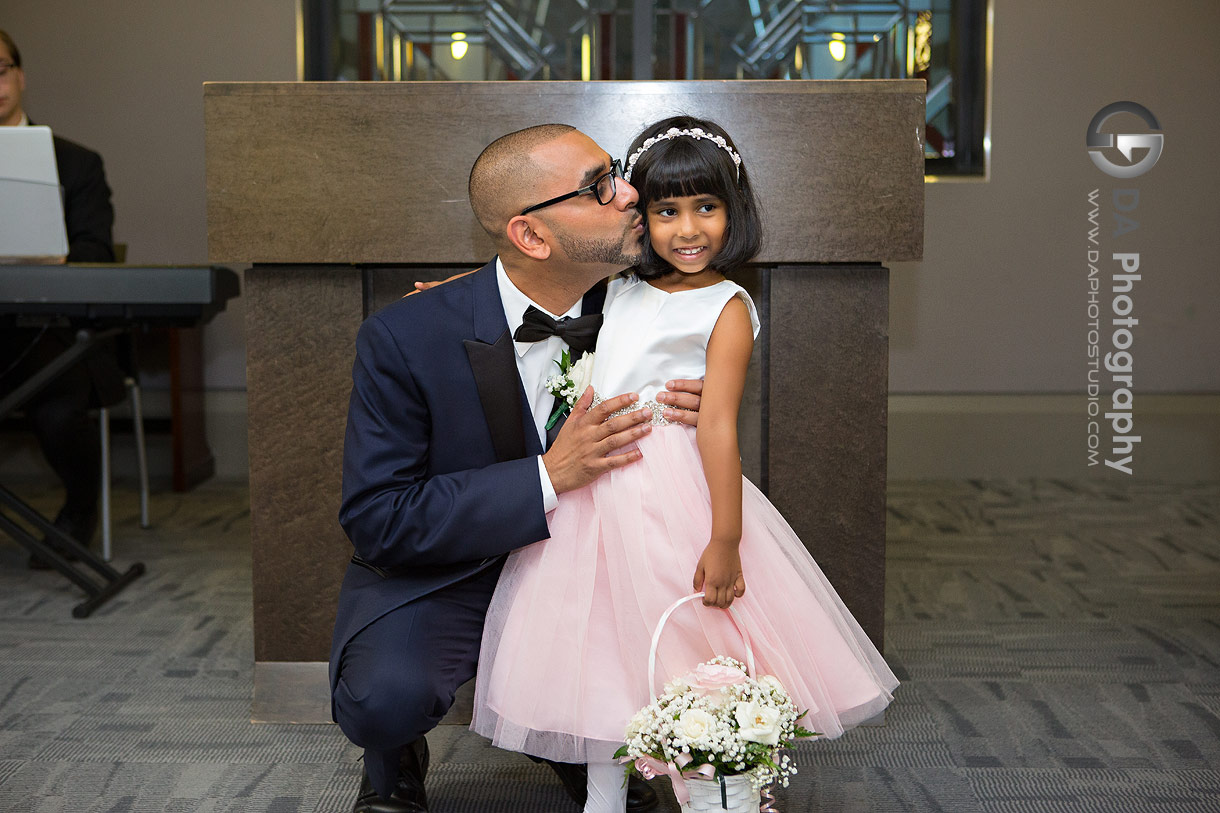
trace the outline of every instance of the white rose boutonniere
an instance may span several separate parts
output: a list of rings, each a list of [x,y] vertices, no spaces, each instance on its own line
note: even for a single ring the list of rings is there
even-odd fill
[[[554,362],[560,369],[559,373],[548,378],[545,383],[547,390],[558,399],[559,403],[550,417],[545,428],[549,431],[561,417],[569,413],[572,407],[590,384],[592,377],[595,352],[586,352],[573,364],[569,350],[564,350],[560,359]]]
[[[575,396],[572,401],[572,405],[591,383],[595,353],[587,352],[572,365],[570,374],[573,384]]]

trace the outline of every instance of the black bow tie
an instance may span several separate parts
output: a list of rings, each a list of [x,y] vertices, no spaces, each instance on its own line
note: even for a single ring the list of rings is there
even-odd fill
[[[514,341],[527,342],[543,341],[551,336],[559,336],[575,353],[582,353],[593,349],[603,320],[603,314],[599,313],[572,318],[567,316],[556,320],[531,304],[525,312],[522,324],[513,335]]]

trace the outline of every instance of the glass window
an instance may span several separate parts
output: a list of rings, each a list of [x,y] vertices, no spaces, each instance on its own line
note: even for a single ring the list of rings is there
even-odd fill
[[[921,78],[927,80],[926,173],[939,179],[985,176],[989,144],[987,108],[990,23],[990,0],[923,0],[919,2],[771,2],[767,0],[486,0],[482,2],[424,2],[420,0],[303,0],[306,79],[413,81],[460,80],[792,79]]]

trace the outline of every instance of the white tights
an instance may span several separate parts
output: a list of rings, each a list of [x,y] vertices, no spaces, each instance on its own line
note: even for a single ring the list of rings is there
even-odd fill
[[[625,780],[624,766],[612,757],[618,746],[609,743],[596,744],[586,741],[586,752],[588,759],[587,801],[583,813],[623,813],[626,809],[626,800],[627,790]]]

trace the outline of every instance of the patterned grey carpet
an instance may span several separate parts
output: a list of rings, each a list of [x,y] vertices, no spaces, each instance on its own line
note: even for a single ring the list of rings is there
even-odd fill
[[[797,756],[802,769],[791,788],[779,794],[781,811],[985,811],[989,813],[1107,811],[1220,811],[1220,486],[1039,482],[893,483],[889,497],[887,656],[904,683],[883,727],[859,729],[837,741],[803,745]],[[252,674],[247,500],[243,487],[211,485],[187,495],[156,494],[151,531],[136,526],[134,494],[117,495],[116,564],[143,559],[150,573],[87,621],[70,618],[79,593],[58,575],[27,571],[24,551],[0,537],[0,811],[309,813],[349,810],[359,772],[358,753],[334,726],[251,725],[248,721]],[[434,735],[429,790],[436,813],[576,812],[546,769],[489,747],[461,727],[447,726]],[[54,495],[36,490],[25,495],[53,512]]]

